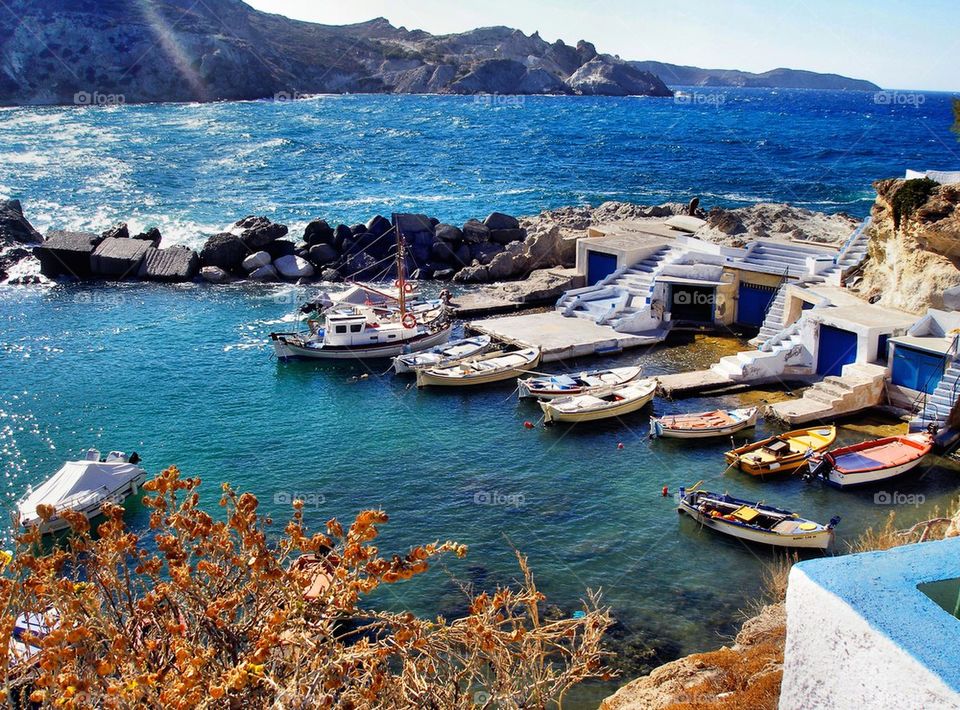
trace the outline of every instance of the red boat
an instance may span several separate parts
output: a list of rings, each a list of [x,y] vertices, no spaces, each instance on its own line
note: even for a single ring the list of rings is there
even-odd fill
[[[809,461],[810,475],[820,477],[831,485],[841,488],[879,482],[898,476],[915,468],[932,451],[933,437],[928,433],[916,433],[903,436],[888,437],[839,448],[827,453],[813,455]]]

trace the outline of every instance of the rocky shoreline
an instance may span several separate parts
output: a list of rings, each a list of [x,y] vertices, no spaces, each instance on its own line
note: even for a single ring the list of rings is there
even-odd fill
[[[197,280],[215,284],[239,282],[298,282],[393,279],[396,269],[396,227],[403,235],[406,248],[406,272],[412,279],[450,281],[468,285],[517,281],[545,269],[573,267],[576,257],[576,242],[591,226],[659,220],[691,212],[707,222],[695,236],[720,244],[740,246],[756,237],[840,245],[859,221],[843,214],[829,215],[782,204],[759,204],[748,207],[702,209],[696,201],[648,206],[610,201],[597,206],[566,207],[519,219],[499,211],[457,226],[423,214],[375,215],[363,224],[334,224],[315,218],[295,237],[287,226],[260,216],[246,216],[222,232],[207,237],[199,251],[180,244],[166,246],[157,227],[135,235],[122,223],[98,233],[51,229],[45,237],[32,227],[19,200],[0,202],[0,280],[12,285],[36,283],[46,280],[143,281],[175,284]]]

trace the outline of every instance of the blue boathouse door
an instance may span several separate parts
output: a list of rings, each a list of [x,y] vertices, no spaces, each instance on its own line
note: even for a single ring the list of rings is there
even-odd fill
[[[891,378],[893,383],[916,391],[921,391],[930,394],[937,388],[944,373],[944,364],[943,356],[898,344],[894,348]]]
[[[617,270],[617,256],[595,251],[587,250],[587,267],[586,282],[589,287],[596,284]]]
[[[817,373],[824,376],[840,375],[844,365],[855,363],[857,353],[857,337],[855,333],[826,325],[821,325],[819,331],[819,346],[817,368]]]
[[[737,324],[758,327],[762,325],[769,306],[776,296],[777,288],[772,286],[764,286],[740,282],[738,294]]]

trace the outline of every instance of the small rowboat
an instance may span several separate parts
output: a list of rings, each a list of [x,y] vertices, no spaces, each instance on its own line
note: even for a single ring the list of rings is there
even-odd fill
[[[550,400],[541,401],[540,406],[544,413],[544,421],[547,425],[557,422],[586,422],[620,416],[637,411],[648,404],[654,397],[657,385],[655,380],[645,379],[610,388],[605,394],[584,394]]]
[[[791,431],[729,451],[725,455],[727,462],[738,467],[747,474],[758,476],[792,472],[804,466],[812,455],[828,448],[836,438],[836,426],[829,426]]]
[[[928,433],[916,433],[903,436],[888,437],[836,449],[830,452],[812,456],[808,462],[811,476],[821,478],[831,485],[841,488],[878,482],[899,476],[918,466],[931,450],[934,442],[932,435]]]
[[[652,437],[699,439],[730,435],[739,431],[755,426],[759,409],[755,407],[725,411],[721,410],[694,414],[682,414],[659,417],[650,417]]]
[[[456,340],[424,351],[406,354],[395,357],[393,363],[393,368],[396,374],[409,373],[419,368],[445,366],[457,363],[484,353],[490,348],[491,340],[490,335],[480,335],[474,337]]]
[[[447,366],[416,369],[416,383],[418,387],[433,386],[472,386],[497,382],[513,378],[537,366],[541,358],[541,350],[537,348],[527,348],[509,352],[492,352]]]
[[[574,395],[594,393],[635,380],[643,372],[641,367],[625,367],[602,370],[589,371],[571,375],[565,374],[540,376],[518,379],[519,398],[551,399]]]
[[[688,491],[681,487],[679,494],[678,512],[688,515],[705,526],[724,534],[748,541],[781,547],[827,549],[833,541],[835,527],[841,519],[835,516],[827,525],[801,518],[796,513],[762,504],[734,498],[726,494],[719,494],[696,490],[696,486]]]

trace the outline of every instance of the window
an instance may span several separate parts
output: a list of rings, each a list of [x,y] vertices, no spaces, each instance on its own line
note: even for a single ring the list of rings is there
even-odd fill
[[[353,333],[357,333],[361,332],[362,326],[361,324],[355,324],[350,326],[350,332]]]
[[[347,332],[346,327],[345,325],[337,325],[335,328],[335,332],[338,334],[343,334]]]

